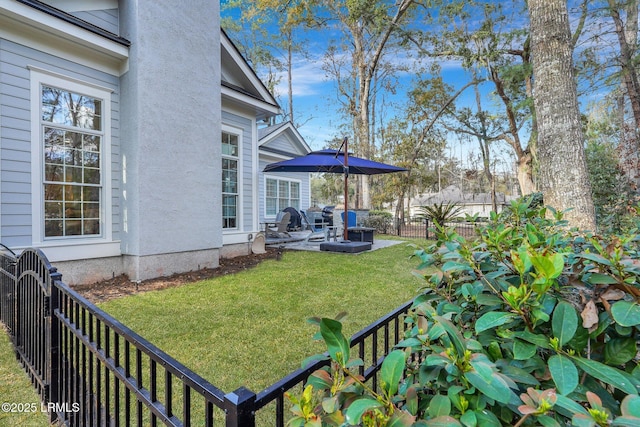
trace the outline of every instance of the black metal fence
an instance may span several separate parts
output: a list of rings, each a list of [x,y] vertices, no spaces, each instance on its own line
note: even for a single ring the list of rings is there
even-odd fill
[[[296,371],[258,393],[242,387],[232,393],[225,393],[92,304],[61,281],[61,276],[40,250],[26,249],[18,258],[7,247],[0,247],[0,320],[5,324],[17,354],[48,410],[50,421],[72,426],[168,425],[179,426],[224,424],[228,427],[250,427],[258,425],[283,426],[288,415],[285,393],[299,390],[312,372],[326,365],[327,361],[319,361]],[[351,341],[351,346],[365,363],[359,370],[373,386],[377,388],[377,373],[385,356],[402,338],[404,327],[403,317],[412,305],[408,302],[355,335]]]
[[[411,217],[403,220],[395,219],[392,227],[388,229],[394,234],[398,236],[410,238],[417,238],[432,239],[435,237],[432,223],[428,219],[417,217]],[[476,236],[475,227],[476,227],[484,224],[477,222],[455,221],[445,222],[445,227],[450,227],[455,228],[457,233],[461,236],[467,238],[472,238]]]

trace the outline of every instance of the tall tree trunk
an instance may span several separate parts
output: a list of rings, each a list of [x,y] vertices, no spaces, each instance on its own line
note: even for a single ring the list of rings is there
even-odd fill
[[[532,46],[534,86],[534,102],[538,123],[538,156],[540,168],[541,188],[544,194],[545,203],[560,211],[572,208],[565,216],[570,225],[585,230],[595,230],[595,213],[584,153],[584,137],[581,126],[572,58],[571,39],[566,0],[528,0]]]
[[[615,30],[620,48],[619,58],[621,69],[623,83],[626,94],[629,99],[635,123],[637,148],[640,148],[640,141],[638,137],[638,132],[640,129],[640,87],[636,68],[633,59],[636,45],[638,22],[638,0],[628,0],[624,7],[627,15],[627,23],[626,28],[615,0],[608,0],[609,6],[609,11],[615,25]]]
[[[292,79],[293,55],[293,36],[291,28],[286,35],[288,40],[287,47],[287,63],[288,97],[289,115],[289,119],[295,126],[294,117],[293,94]]]
[[[532,193],[536,191],[535,184],[533,180],[533,168],[532,163],[533,161],[531,153],[528,150],[523,152],[523,155],[517,159],[517,177],[521,193],[522,196],[527,195]]]

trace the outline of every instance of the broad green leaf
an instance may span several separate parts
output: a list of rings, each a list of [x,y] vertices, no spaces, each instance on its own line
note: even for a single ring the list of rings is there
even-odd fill
[[[618,323],[623,326],[633,326],[640,325],[640,304],[632,302],[626,301],[618,301],[611,306],[611,313],[614,320]]]
[[[378,408],[382,408],[384,406],[375,399],[369,397],[365,397],[357,400],[351,403],[347,409],[345,414],[347,422],[351,425],[356,425],[360,424],[362,416],[365,412]]]
[[[460,422],[466,427],[475,427],[478,425],[478,421],[476,415],[474,411],[466,411],[460,418]]]
[[[483,315],[477,320],[475,325],[476,333],[480,333],[487,330],[492,329],[510,322],[517,318],[517,316],[511,313],[501,312],[488,312]]]
[[[452,417],[448,416],[444,416],[436,418],[425,421],[425,425],[431,427],[462,427],[459,421]]]
[[[500,366],[500,372],[510,378],[517,383],[535,386],[539,386],[540,384],[538,380],[534,376],[530,374],[525,370],[515,366],[507,365],[505,366]]]
[[[571,358],[577,366],[589,375],[614,387],[628,394],[637,395],[637,391],[631,378],[629,378],[627,374],[617,369],[596,361],[574,356],[571,356]]]
[[[571,425],[574,427],[596,427],[597,425],[591,416],[582,414],[576,414],[572,417],[572,421]]]
[[[590,415],[584,407],[573,400],[563,395],[557,394],[556,399],[555,407],[564,408],[568,414],[577,414]]]
[[[323,409],[326,413],[331,414],[335,412],[339,407],[338,402],[338,395],[334,395],[336,396],[328,397],[322,400],[322,404],[321,404]]]
[[[593,253],[588,253],[582,252],[584,253],[577,254],[578,257],[590,260],[603,265],[611,266],[611,262],[609,261],[605,258],[597,254]]]
[[[464,264],[453,261],[449,261],[445,263],[444,263],[441,269],[444,272],[459,272],[463,271],[468,270],[471,268],[466,264]]]
[[[552,328],[554,336],[559,339],[560,346],[563,346],[571,340],[575,334],[578,326],[578,316],[574,307],[569,303],[565,301],[561,301],[556,307],[553,313],[552,324]]]
[[[307,381],[307,385],[312,385],[315,390],[323,390],[330,389],[333,384],[333,380],[329,372],[322,370],[317,370],[309,376]]]
[[[446,332],[450,339],[457,353],[457,354],[461,356],[465,354],[466,347],[464,339],[457,326],[452,323],[452,322],[441,316],[434,316],[434,318],[442,327]]]
[[[349,360],[350,352],[350,346],[348,341],[342,333],[342,324],[338,321],[328,318],[323,318],[320,323],[320,331],[325,342],[328,348],[329,353],[332,359],[344,367]]]
[[[463,411],[463,407],[462,406],[460,397],[461,393],[465,390],[462,386],[452,386],[447,389],[447,394],[449,398],[455,407],[461,412]]]
[[[628,395],[622,401],[620,406],[621,414],[627,416],[640,417],[640,396]]]
[[[490,411],[485,409],[486,410],[478,410],[474,411],[475,414],[478,421],[478,427],[501,427],[502,425],[498,419],[495,414]]]
[[[386,427],[410,427],[414,425],[415,420],[415,416],[413,416],[404,411],[395,411],[386,425]]]
[[[418,385],[414,384],[407,389],[406,394],[406,400],[405,407],[408,412],[413,415],[416,415],[418,411],[419,399],[418,400],[417,389]]]
[[[545,349],[549,349],[549,337],[539,334],[535,334],[525,330],[526,331],[521,331],[514,333],[514,337],[516,337],[533,344],[537,346]]]
[[[548,363],[549,370],[560,394],[567,395],[574,391],[578,384],[579,380],[578,370],[572,362],[567,358],[558,354],[550,357]]]
[[[541,415],[536,417],[537,422],[544,427],[561,427],[561,426],[556,420],[549,416],[545,415]]]
[[[626,416],[620,416],[611,422],[610,426],[614,427],[618,426],[627,427],[636,427],[640,426],[640,418],[636,417]]]
[[[483,293],[483,294],[478,295],[476,298],[476,303],[479,305],[484,305],[489,306],[498,305],[502,304],[502,300],[498,297],[496,295]]]
[[[430,417],[434,418],[442,416],[446,416],[450,415],[451,411],[451,403],[450,399],[446,396],[441,395],[437,394],[431,400],[427,409]]]
[[[606,343],[604,349],[604,363],[614,366],[621,365],[629,361],[635,357],[637,353],[637,346],[635,338],[613,338]]]
[[[514,359],[519,360],[526,360],[532,357],[536,354],[538,347],[534,344],[518,339],[513,339],[513,347]]]
[[[616,278],[611,276],[607,274],[599,273],[591,273],[586,279],[587,282],[594,285],[616,284],[619,282]]]
[[[305,368],[316,362],[327,360],[330,358],[325,354],[315,354],[317,355],[313,355],[306,358],[302,361],[301,366],[303,368]]]
[[[507,385],[497,379],[497,376],[493,376],[489,380],[474,371],[464,372],[464,376],[471,384],[488,397],[502,403],[506,404],[510,402],[512,393],[512,392]]]
[[[450,359],[446,358],[446,357],[435,354],[429,354],[425,359],[425,360],[423,364],[426,366],[433,366],[444,365],[450,363]]]
[[[396,347],[400,348],[413,347],[421,347],[422,343],[419,339],[411,337],[403,340],[396,344]]]
[[[548,279],[555,279],[561,275],[564,267],[564,259],[562,254],[556,253],[552,255],[549,254],[532,256],[531,261],[535,268],[538,273]]]
[[[485,355],[484,361],[483,359],[473,358],[470,362],[471,366],[474,368],[476,372],[488,381],[492,378],[495,373],[494,365],[487,360]]]
[[[380,373],[381,387],[386,391],[388,396],[392,396],[396,394],[398,390],[398,384],[402,378],[405,367],[405,352],[401,350],[394,350],[386,356],[382,364]]]

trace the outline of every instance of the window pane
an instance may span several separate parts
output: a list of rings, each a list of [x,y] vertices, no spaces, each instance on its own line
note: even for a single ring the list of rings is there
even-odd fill
[[[63,217],[63,211],[62,206],[63,206],[62,202],[45,202],[45,219],[58,219]]]
[[[269,197],[277,197],[277,180],[273,179],[267,179],[266,182],[266,196]]]
[[[277,199],[273,198],[267,198],[266,201],[266,210],[265,215],[268,216],[273,216],[277,215],[278,210],[277,209]]]
[[[300,183],[296,182],[291,182],[290,185],[290,193],[292,198],[299,198],[300,196]]]
[[[68,220],[64,221],[64,231],[66,236],[81,235],[82,235],[82,221],[78,220]]]
[[[42,86],[42,121],[47,122],[86,129],[97,130],[101,130],[102,126],[102,101],[98,99],[64,90],[47,86]]]
[[[58,237],[63,236],[63,220],[57,220],[51,221],[49,220],[45,220],[45,235],[52,237]]]
[[[222,154],[229,156],[238,157],[238,136],[226,133],[222,133]]]
[[[223,214],[223,228],[236,228],[237,209],[236,211],[237,203],[237,197],[230,195],[223,195],[223,204],[222,208]]]
[[[235,228],[238,226],[237,219],[238,214],[237,209],[239,187],[238,178],[238,160],[232,158],[222,157],[222,180],[223,202],[222,210],[223,214],[223,228]],[[239,136],[222,132],[222,152],[223,156],[228,156],[237,158],[239,154]]]
[[[43,126],[44,190],[44,203],[45,237],[56,237],[100,234],[101,188],[102,181],[100,152],[102,136],[54,128],[50,126]],[[53,104],[47,104],[55,121],[61,107]],[[81,107],[86,98],[70,95],[71,99],[64,102],[76,102]],[[72,122],[87,125],[81,120],[89,120],[81,110],[74,118],[80,122]],[[99,107],[101,103],[95,103],[93,107]],[[93,118],[99,117],[93,114]]]

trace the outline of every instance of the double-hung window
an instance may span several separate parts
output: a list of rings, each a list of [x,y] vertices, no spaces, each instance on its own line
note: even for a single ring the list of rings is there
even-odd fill
[[[287,180],[279,178],[275,178],[267,177],[265,184],[266,189],[265,194],[265,216],[268,217],[276,216],[278,212],[288,207],[292,207],[300,211],[300,182],[296,181]]]
[[[239,169],[239,139],[238,135],[222,132],[222,209],[223,229],[233,229],[238,228],[238,211],[239,189],[238,183]]]
[[[40,84],[40,113],[41,145],[43,152],[42,172],[44,227],[42,235],[43,239],[56,239],[72,237],[98,237],[104,234],[102,227],[103,200],[104,128],[104,112],[105,104],[102,98],[65,88],[47,84]]]

